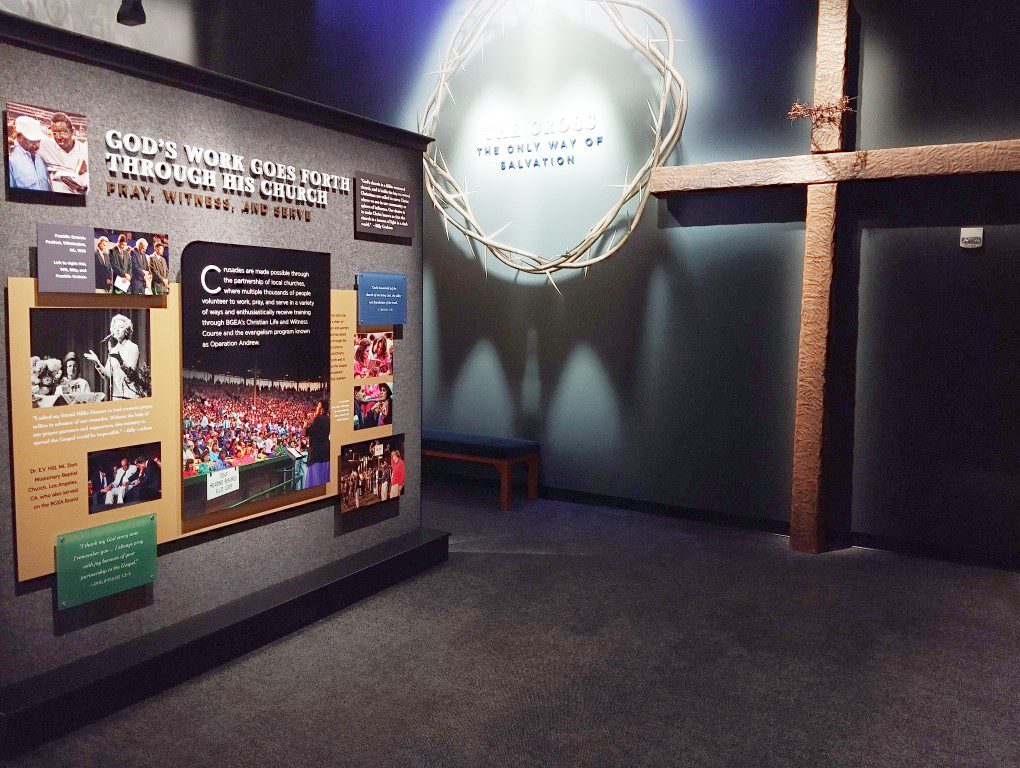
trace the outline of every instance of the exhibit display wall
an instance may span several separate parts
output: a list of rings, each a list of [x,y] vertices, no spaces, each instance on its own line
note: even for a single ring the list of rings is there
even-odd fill
[[[16,355],[5,370],[3,386],[10,393],[11,417],[27,425],[74,410],[79,422],[64,426],[65,434],[102,412],[120,421],[139,415],[125,408],[148,408],[141,422],[117,440],[116,447],[151,458],[162,444],[163,489],[160,497],[97,498],[85,492],[84,443],[72,481],[78,485],[72,529],[133,517],[120,503],[138,501],[137,514],[158,516],[160,551],[154,584],[95,611],[62,612],[58,606],[51,553],[15,549],[15,540],[45,513],[23,504],[16,509],[20,530],[10,514],[0,523],[0,683],[9,684],[88,656],[304,574],[420,528],[420,432],[422,232],[416,192],[412,194],[410,238],[355,237],[353,181],[360,172],[406,181],[411,190],[421,188],[421,138],[405,132],[370,125],[365,135],[301,121],[17,45],[0,43],[0,102],[44,106],[88,117],[88,195],[27,194],[9,187],[0,205],[0,263],[10,283],[3,315]],[[205,398],[216,383],[208,370],[182,374],[180,326],[199,324],[198,311],[178,315],[182,252],[192,243],[213,243],[216,264],[226,264],[226,244],[278,270],[305,258],[301,281],[287,284],[314,297],[328,296],[328,308],[317,297],[309,335],[289,337],[279,349],[308,364],[288,382],[284,371],[267,373],[273,356],[252,358],[259,387],[253,401],[291,389],[313,413],[314,399],[330,399],[335,424],[321,492],[316,492],[311,451],[303,476],[305,488],[274,507],[255,509],[241,522],[203,506],[199,525],[181,513],[181,428],[181,391]],[[153,137],[162,153],[170,142],[220,151],[337,176],[325,205],[301,206],[283,201],[122,177],[109,171],[108,154],[129,156],[110,145],[109,132]],[[129,233],[131,239],[169,240],[169,295],[82,296],[37,294],[33,285],[38,223]],[[150,362],[152,396],[44,410],[33,406],[56,405],[44,382],[28,384],[28,354],[67,347],[81,357],[90,347],[113,350],[114,312],[132,322],[134,357]],[[340,511],[338,474],[342,446],[402,434],[405,479],[402,492],[357,519]],[[355,276],[365,271],[406,275],[407,319],[401,324],[367,329],[391,342],[387,365],[359,371],[354,365]],[[2,460],[2,473],[24,489],[31,462],[58,461],[62,433],[57,429],[49,454],[26,425]],[[352,422],[355,397],[376,404],[380,381],[399,398],[395,408],[371,422]],[[104,384],[84,360],[82,388],[101,393]],[[110,440],[100,435],[87,447],[105,459]],[[12,486],[3,483],[0,505],[12,509]],[[119,399],[118,388],[136,385],[115,380],[105,399]],[[121,345],[117,358],[127,366],[131,345]],[[195,365],[215,370],[216,362],[192,356]],[[11,444],[9,421],[4,419],[1,438]],[[192,247],[186,259],[209,258]],[[31,312],[48,312],[44,327]],[[90,236],[86,261],[93,260]],[[17,123],[28,134],[32,125]]]

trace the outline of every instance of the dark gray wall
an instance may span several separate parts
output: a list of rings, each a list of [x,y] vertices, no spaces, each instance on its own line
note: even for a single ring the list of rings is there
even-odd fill
[[[651,203],[640,226],[623,250],[582,277],[558,279],[562,294],[536,280],[488,277],[456,238],[451,244],[436,216],[426,217],[426,266],[425,423],[461,431],[534,437],[542,442],[542,479],[546,486],[757,518],[785,520],[789,498],[803,229],[803,202],[783,197],[780,215],[766,214],[760,200],[726,196],[694,204]],[[811,88],[815,10],[811,3],[741,3],[738,7],[655,3],[670,19],[679,42],[678,67],[689,85],[690,107],[677,162],[696,162],[799,153],[808,145],[807,126],[786,120],[788,104]],[[637,167],[648,130],[641,76],[618,38],[607,45],[605,35],[577,32],[557,39],[603,83],[620,122],[615,141],[631,143],[633,155],[619,157],[620,170]],[[507,34],[486,42],[483,64],[470,63],[453,85],[460,109],[446,105],[437,141],[445,156],[455,158],[474,94],[486,95],[489,77],[511,88],[522,41]],[[567,196],[544,196],[541,182],[534,186],[536,208],[555,209],[555,220],[537,211],[549,233],[532,241],[547,252],[572,243],[564,232],[582,234],[593,221],[591,209]],[[516,209],[504,213],[502,221],[523,215]],[[481,210],[481,190],[471,200]],[[573,69],[556,72],[569,81]]]
[[[146,24],[132,27],[118,24],[116,18],[122,0],[0,0],[0,10],[16,14],[41,23],[112,42],[190,64],[196,63],[196,48],[193,0],[150,0],[145,4]]]
[[[553,486],[754,517],[785,518],[788,500],[802,231],[792,222],[802,215],[795,194],[755,192],[708,195],[660,204],[656,229],[647,220],[623,252],[556,294],[546,288],[483,281],[432,218],[427,218],[425,423],[472,431],[530,436],[543,440],[545,482]],[[844,189],[842,227],[854,233],[841,243],[835,341],[849,381],[837,394],[829,472],[847,477],[847,494],[832,498],[834,526],[880,543],[916,544],[1003,562],[1020,552],[1017,442],[1005,436],[1020,433],[1015,394],[1016,357],[1003,335],[1015,324],[1020,287],[1008,265],[1016,252],[1016,191],[992,178]],[[1020,135],[1017,89],[1016,6],[861,2],[856,6],[856,145],[863,148],[1008,138]],[[809,98],[815,4],[782,3],[745,8],[687,5],[681,20],[680,70],[689,78],[692,103],[679,161],[696,162],[805,152],[806,138],[780,118],[792,98]],[[987,248],[976,257],[958,249],[959,226],[989,223]],[[608,63],[603,77],[612,83],[617,67]]]
[[[1017,336],[1020,320],[1020,275],[1016,268],[1020,231],[1017,221],[1020,178],[979,176],[952,180],[902,181],[857,187],[844,194],[842,226],[851,232],[842,259],[855,262],[860,276],[851,518],[843,526],[868,537],[937,548],[963,556],[1010,563],[1020,554],[1020,365]],[[959,248],[960,226],[984,225],[985,246],[974,251]],[[911,201],[910,205],[889,204],[897,199]]]
[[[400,397],[393,430],[406,433],[408,483],[396,517],[347,535],[338,534],[332,505],[304,514],[266,518],[266,524],[225,529],[221,537],[162,555],[151,604],[100,622],[69,628],[56,617],[49,580],[31,582],[27,590],[15,587],[12,516],[3,515],[0,524],[0,683],[20,679],[225,603],[416,528],[420,524],[419,455],[421,356],[421,230],[417,226],[412,247],[353,241],[352,197],[331,196],[329,208],[315,211],[312,223],[286,222],[179,207],[122,202],[104,195],[103,134],[113,128],[194,143],[347,175],[363,169],[420,183],[421,155],[206,97],[6,45],[0,45],[0,102],[21,101],[86,113],[90,120],[90,162],[93,187],[86,208],[0,201],[0,262],[5,276],[28,276],[36,222],[57,222],[170,233],[172,273],[177,274],[181,249],[192,240],[277,246],[330,252],[333,288],[353,288],[356,271],[366,269],[400,272],[409,275],[410,315],[397,351],[399,358],[395,381]],[[0,507],[11,509],[10,487],[0,483]],[[10,476],[8,452],[0,452],[0,475]],[[0,420],[0,442],[9,443],[8,419]],[[7,338],[5,304],[3,345]]]
[[[1020,114],[1016,97],[1020,82],[1015,30],[1020,26],[1020,4],[1003,0],[976,3],[916,0],[854,0],[853,7],[859,18],[862,55],[859,68],[858,145],[861,149],[1014,138],[1020,135]]]
[[[885,183],[844,188],[842,228],[851,232],[840,253],[849,275],[859,274],[856,399],[852,450],[842,456],[853,463],[852,500],[843,502],[850,514],[839,517],[839,526],[879,541],[929,546],[959,555],[1009,563],[1020,562],[1020,414],[1016,328],[1020,327],[1020,285],[1015,258],[1020,249],[1020,183],[1015,175]],[[1015,32],[1020,24],[1020,7],[1015,3],[938,3],[856,0],[861,32],[857,146],[867,148],[1015,138],[1020,136],[1020,113],[1015,97],[1020,83],[1020,63]],[[985,225],[986,246],[980,251],[959,248],[959,227]]]

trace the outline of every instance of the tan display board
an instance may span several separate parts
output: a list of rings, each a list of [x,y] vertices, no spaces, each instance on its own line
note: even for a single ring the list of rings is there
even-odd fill
[[[265,508],[202,522],[201,527],[189,528],[182,516],[181,321],[179,286],[174,283],[165,297],[62,296],[59,303],[38,294],[35,279],[11,277],[8,282],[11,423],[18,580],[22,581],[54,573],[56,536],[146,514],[156,514],[158,543],[164,542],[338,495],[339,455],[344,445],[391,436],[391,423],[355,429],[355,387],[385,384],[392,389],[392,368],[387,375],[355,378],[355,345],[357,326],[355,290],[330,291],[330,338],[320,341],[330,346],[330,480],[326,485],[277,497]]]

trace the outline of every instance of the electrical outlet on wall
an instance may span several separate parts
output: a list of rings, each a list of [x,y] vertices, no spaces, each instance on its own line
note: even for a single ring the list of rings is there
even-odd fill
[[[983,247],[983,227],[963,227],[960,231],[960,247],[967,249],[975,249]]]

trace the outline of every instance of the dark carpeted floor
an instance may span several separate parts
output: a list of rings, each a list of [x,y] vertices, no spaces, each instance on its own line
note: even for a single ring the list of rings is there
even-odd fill
[[[1020,575],[858,549],[812,557],[791,553],[785,538],[636,513],[549,501],[517,502],[509,514],[495,510],[495,491],[443,485],[426,487],[426,524],[453,531],[451,561],[259,651],[45,746],[10,763],[19,766],[566,766],[925,766],[1020,766]]]

